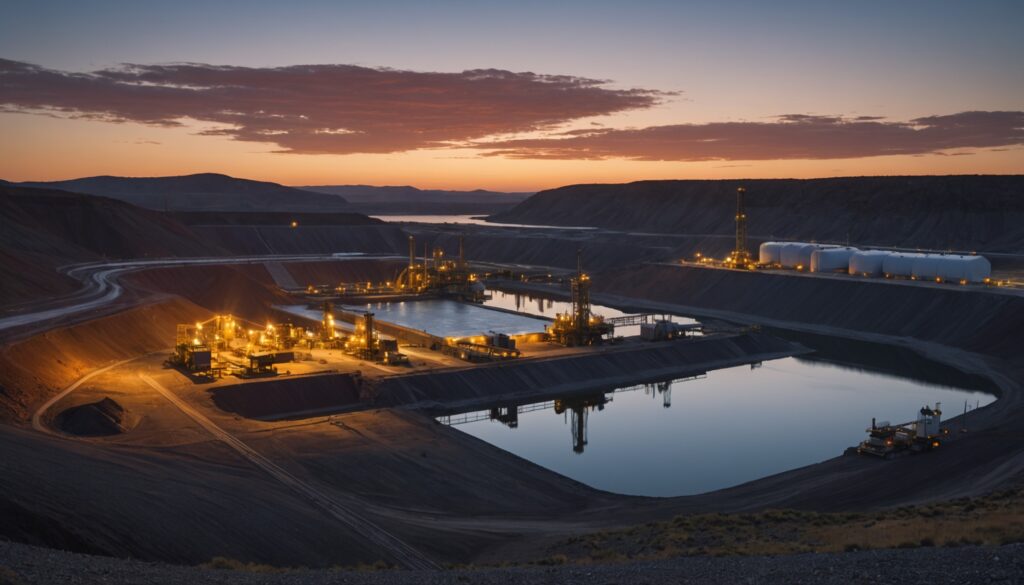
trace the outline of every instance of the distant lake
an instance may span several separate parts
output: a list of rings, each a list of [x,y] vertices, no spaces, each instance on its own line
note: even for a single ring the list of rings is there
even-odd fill
[[[596,228],[582,226],[574,227],[498,223],[485,221],[478,215],[372,215],[373,218],[392,223],[416,223],[439,224],[467,224],[494,227],[523,228],[569,230],[588,230]]]

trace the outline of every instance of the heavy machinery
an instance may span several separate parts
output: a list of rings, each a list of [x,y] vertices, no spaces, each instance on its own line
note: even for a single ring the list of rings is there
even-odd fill
[[[893,425],[886,421],[877,424],[873,418],[871,427],[867,431],[870,436],[857,447],[857,453],[872,455],[888,459],[905,453],[930,451],[939,447],[944,436],[948,435],[948,429],[942,429],[940,403],[936,403],[935,408],[927,406],[922,407],[915,421]]]
[[[603,317],[592,313],[590,301],[590,276],[584,273],[582,268],[581,251],[577,250],[577,274],[570,280],[571,290],[571,311],[567,313],[558,313],[553,324],[548,327],[548,334],[554,341],[567,346],[594,345],[614,335],[614,324],[605,321]]]
[[[734,249],[724,261],[724,265],[728,267],[735,268],[752,269],[756,267],[756,262],[753,258],[748,248],[747,241],[747,216],[745,210],[745,195],[746,191],[745,187],[738,187],[737,192],[735,223],[735,242]]]

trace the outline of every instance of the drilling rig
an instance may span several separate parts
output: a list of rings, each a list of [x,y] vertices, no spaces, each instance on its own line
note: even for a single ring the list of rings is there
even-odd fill
[[[735,242],[734,249],[725,260],[725,265],[732,268],[737,268],[752,269],[756,264],[753,259],[747,244],[747,215],[745,209],[745,195],[746,191],[745,187],[739,187],[737,190],[735,224]]]
[[[570,280],[571,290],[571,312],[557,314],[555,321],[548,329],[549,335],[558,343],[569,346],[592,345],[599,343],[614,333],[614,324],[604,321],[604,318],[591,312],[590,294],[590,278],[582,269],[581,251],[577,250],[577,274]]]

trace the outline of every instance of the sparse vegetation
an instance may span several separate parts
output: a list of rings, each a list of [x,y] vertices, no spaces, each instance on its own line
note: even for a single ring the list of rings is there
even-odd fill
[[[814,552],[851,552],[871,549],[999,545],[1024,541],[1024,490],[1017,489],[973,499],[964,498],[943,503],[867,513],[825,513],[791,510],[772,510],[751,514],[707,514],[679,516],[669,521],[650,523],[629,528],[572,537],[552,547],[548,559],[563,558],[572,563],[611,562],[639,559],[657,559],[682,556],[781,555]]]
[[[21,585],[24,583],[18,575],[12,570],[4,566],[0,566],[0,585]]]
[[[236,559],[218,556],[213,558],[208,562],[201,565],[204,568],[220,570],[226,570],[255,573],[280,573],[288,571],[289,569],[264,564],[252,563],[246,563]]]

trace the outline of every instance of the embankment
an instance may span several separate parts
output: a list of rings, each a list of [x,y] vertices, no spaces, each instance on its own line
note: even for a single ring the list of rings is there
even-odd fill
[[[211,391],[212,402],[220,409],[250,418],[276,418],[302,414],[309,414],[332,408],[339,408],[358,403],[363,380],[359,375],[347,374],[336,374],[282,378],[268,381],[224,386]]]
[[[805,324],[839,332],[857,332],[897,338],[911,338],[1003,358],[1017,358],[1021,352],[1020,332],[1024,330],[1024,297],[974,288],[920,286],[877,279],[839,279],[806,277],[781,273],[725,270],[677,265],[648,265],[596,276],[594,290],[617,304],[645,305],[641,300],[674,305],[698,316],[730,318],[741,316],[744,321],[765,324]]]
[[[403,406],[440,412],[490,405],[498,402],[566,395],[590,390],[609,389],[633,383],[688,376],[715,369],[797,354],[806,351],[802,347],[771,336],[756,334],[741,334],[695,338],[658,344],[640,343],[577,355],[491,364],[462,369],[392,377],[381,380],[376,388],[374,403],[379,406]]]

